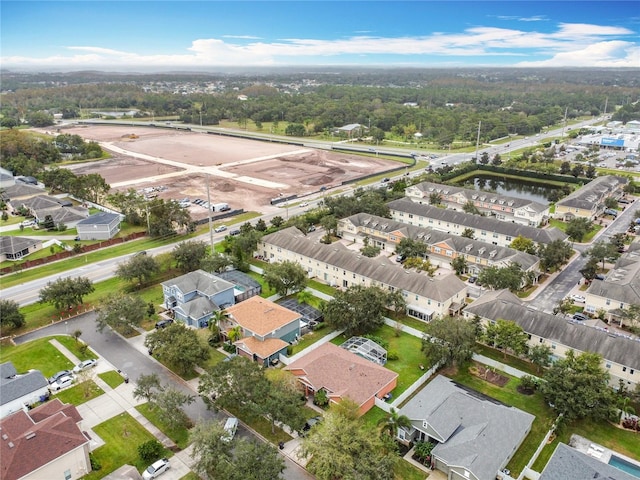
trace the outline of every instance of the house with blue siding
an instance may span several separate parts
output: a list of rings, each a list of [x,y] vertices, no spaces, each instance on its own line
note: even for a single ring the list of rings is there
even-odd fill
[[[216,276],[202,270],[197,270],[162,283],[164,299],[164,306],[174,314],[174,319],[192,327],[201,328],[206,327],[214,312],[235,304],[234,288],[233,284]]]
[[[301,314],[288,309],[259,296],[255,296],[226,309],[227,318],[224,330],[228,338],[230,330],[239,327],[242,331],[242,338],[234,343],[238,354],[259,362],[266,366],[277,363],[280,354],[285,355],[289,344],[301,336]]]

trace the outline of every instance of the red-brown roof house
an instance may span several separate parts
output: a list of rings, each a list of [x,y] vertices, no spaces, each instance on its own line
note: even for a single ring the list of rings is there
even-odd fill
[[[338,403],[345,396],[359,405],[360,414],[364,414],[375,405],[375,398],[382,398],[396,387],[398,374],[376,363],[359,356],[331,343],[326,343],[285,367],[293,373],[300,381],[304,385],[306,394],[312,394],[320,390],[325,390],[330,402]]]
[[[228,318],[227,331],[235,326],[241,326],[243,333],[243,338],[235,343],[237,353],[267,366],[276,362],[281,354],[285,354],[289,344],[300,337],[300,326],[301,314],[288,309],[259,296],[255,296],[225,309]]]
[[[85,437],[79,426],[82,419],[75,406],[63,403],[57,398],[28,411],[21,410],[0,420],[0,477],[4,480],[18,480],[65,479],[74,480],[79,479],[91,471],[89,456],[89,439]]]

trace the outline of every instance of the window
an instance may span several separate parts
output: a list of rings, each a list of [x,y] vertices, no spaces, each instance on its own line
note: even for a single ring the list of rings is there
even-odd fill
[[[64,476],[65,480],[71,480],[72,476],[71,474],[71,470],[65,470],[64,472]]]
[[[485,231],[481,231],[481,235],[484,236],[488,235],[487,234],[487,232]]]
[[[623,372],[626,372],[627,368],[626,366],[623,366],[622,369]]]
[[[506,235],[505,240],[510,242],[511,240],[512,242],[512,238],[511,236],[507,236]]]
[[[634,374],[634,369],[630,369],[629,373],[632,375]]]
[[[452,257],[453,253],[451,250],[446,250],[446,255],[450,257]]]
[[[413,220],[414,216],[413,214],[409,214],[408,216],[411,220],[412,218]]]
[[[609,369],[611,368],[611,363],[607,362],[605,366],[608,370]]]
[[[606,305],[610,305],[611,301],[610,299],[606,299]]]

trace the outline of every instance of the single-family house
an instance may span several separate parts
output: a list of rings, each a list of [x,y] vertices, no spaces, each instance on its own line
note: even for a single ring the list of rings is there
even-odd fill
[[[57,398],[30,410],[21,410],[0,420],[0,457],[2,461],[0,465],[0,477],[4,480],[32,480],[55,479],[75,480],[83,477],[92,470],[89,455],[89,439],[83,433],[80,426],[82,418],[74,405],[64,404]]]
[[[289,345],[300,337],[301,331],[300,314],[259,296],[254,296],[242,302],[227,308],[225,312],[227,317],[223,328],[228,338],[230,329],[238,327],[242,330],[242,338],[234,342],[238,354],[267,366],[278,363],[280,354],[285,355]]]
[[[173,313],[175,320],[183,322],[188,326],[202,328],[207,326],[209,320],[215,311],[222,309],[234,304],[234,284],[202,270],[197,270],[162,283],[164,299],[164,306]]]
[[[628,182],[627,178],[608,175],[599,177],[584,185],[556,203],[556,210],[554,216],[568,222],[574,218],[586,218],[590,220],[595,220],[597,216],[605,210],[604,200],[609,197],[618,198],[623,195],[623,188]]]
[[[9,187],[13,187],[16,184],[14,176],[12,172],[4,168],[0,167],[0,188],[4,190]]]
[[[438,195],[442,204],[451,209],[460,210],[467,204],[472,204],[481,212],[500,220],[536,227],[547,223],[549,216],[549,206],[530,200],[466,188],[429,182],[422,182],[406,188],[405,193],[406,197],[419,204],[429,204],[431,195]]]
[[[441,208],[431,205],[415,203],[407,198],[403,198],[387,203],[393,220],[421,227],[425,227],[460,236],[467,229],[471,229],[474,238],[491,244],[508,247],[516,237],[521,236],[532,239],[535,243],[546,244],[556,240],[566,241],[569,236],[555,227],[541,229],[527,225],[498,220],[496,218],[470,214],[463,211]]]
[[[435,444],[431,454],[431,467],[441,471],[452,479],[494,480],[500,470],[504,468],[529,433],[535,416],[515,408],[505,405],[461,386],[446,377],[438,375],[429,383],[412,397],[398,412],[408,417],[412,425],[410,429],[400,428],[398,432],[398,439],[405,443],[420,441],[427,441]]]
[[[0,364],[0,418],[3,418],[26,407],[42,401],[49,397],[49,385],[47,380],[39,370],[31,370],[25,373],[18,373],[11,361]]]
[[[603,460],[602,456],[603,452],[596,450],[592,453],[600,454],[601,458],[597,458],[577,450],[563,443],[559,443],[541,474],[537,480],[582,480],[591,479],[614,480],[637,480],[637,477],[627,473],[620,469],[610,465]]]
[[[321,390],[325,391],[331,403],[338,403],[344,398],[348,398],[359,405],[359,413],[364,414],[375,405],[375,398],[382,399],[396,387],[398,374],[374,362],[331,343],[326,343],[284,367],[299,379],[305,390],[305,395],[313,395]]]
[[[16,181],[15,184],[10,186],[4,187],[0,193],[0,197],[12,207],[12,212],[18,209],[22,200],[45,194],[46,192],[43,188]]]
[[[0,261],[8,260],[13,261],[19,260],[42,248],[42,240],[25,237],[9,236],[0,236]]]
[[[633,242],[615,263],[614,268],[609,271],[604,280],[595,280],[591,282],[585,293],[585,312],[594,314],[600,310],[608,311],[609,323],[613,319],[623,323],[622,310],[626,309],[631,305],[640,305],[640,242]]]
[[[435,316],[443,316],[459,312],[464,305],[468,286],[452,273],[431,277],[423,272],[407,270],[388,258],[369,258],[350,250],[340,243],[324,244],[313,238],[303,235],[296,227],[290,227],[262,237],[257,250],[270,262],[292,261],[299,264],[306,270],[309,277],[339,288],[347,288],[354,285],[377,286],[390,291],[400,290],[407,301],[407,314],[424,321],[429,321]]]
[[[528,344],[532,346],[544,344],[550,347],[553,358],[564,358],[570,349],[578,354],[584,352],[593,352],[602,355],[602,367],[609,373],[611,386],[618,386],[620,380],[624,381],[631,390],[640,382],[640,342],[627,335],[619,334],[597,325],[591,326],[584,322],[564,319],[555,315],[536,310],[535,306],[526,304],[508,290],[488,291],[464,309],[464,317],[471,319],[477,315],[485,325],[501,319],[512,321],[519,325],[529,337]]]
[[[519,264],[523,271],[537,271],[539,264],[539,257],[510,248],[491,244],[487,242],[454,235],[430,228],[420,227],[373,215],[363,213],[359,213],[338,221],[337,234],[344,240],[364,244],[364,238],[368,239],[369,244],[378,247],[384,252],[393,253],[404,238],[427,244],[429,261],[434,265],[450,267],[451,262],[455,259],[460,257],[464,258],[467,264],[467,273],[477,275],[484,268],[490,266],[504,267],[513,262]]]
[[[80,240],[108,240],[114,237],[120,230],[121,216],[120,214],[105,212],[99,212],[79,221],[76,225],[77,232]]]

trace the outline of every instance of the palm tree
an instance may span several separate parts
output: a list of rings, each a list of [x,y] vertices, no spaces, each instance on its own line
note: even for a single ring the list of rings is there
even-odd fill
[[[231,343],[233,343],[241,339],[243,335],[242,326],[238,325],[229,330],[227,334],[229,339]]]
[[[306,290],[301,290],[297,295],[297,299],[298,303],[303,304],[309,304],[309,303],[313,297],[313,295],[310,291]]]
[[[411,427],[411,422],[409,418],[404,415],[400,415],[398,411],[392,407],[388,417],[383,417],[378,421],[378,425],[381,425],[381,435],[388,435],[392,438],[396,438],[398,433],[398,429],[402,427],[407,429]]]
[[[211,332],[212,336],[216,338],[216,342],[219,337],[220,333],[220,323],[229,318],[225,310],[221,309],[213,312],[212,316],[209,320],[209,323],[208,327]]]

